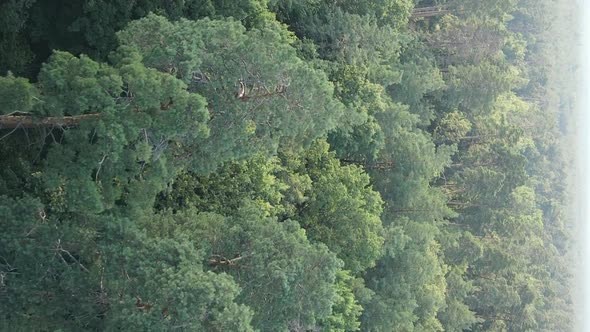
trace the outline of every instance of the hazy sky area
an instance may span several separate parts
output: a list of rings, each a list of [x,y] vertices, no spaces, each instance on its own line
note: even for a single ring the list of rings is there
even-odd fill
[[[577,131],[579,143],[578,148],[578,171],[574,178],[574,183],[577,187],[578,203],[578,219],[580,223],[580,236],[579,240],[582,246],[581,251],[581,258],[578,262],[580,265],[578,280],[578,287],[576,287],[574,296],[578,302],[578,331],[582,332],[590,331],[590,253],[590,228],[587,224],[588,216],[590,216],[590,182],[590,177],[586,175],[590,162],[590,117],[588,116],[590,105],[588,101],[590,94],[590,84],[587,83],[590,76],[590,22],[588,21],[590,17],[590,0],[580,0],[583,4],[583,16],[581,20],[582,38],[581,56],[582,76],[583,81],[580,89],[579,100],[579,118]]]

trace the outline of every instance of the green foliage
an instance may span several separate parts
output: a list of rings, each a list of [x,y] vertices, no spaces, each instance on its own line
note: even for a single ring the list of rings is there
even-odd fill
[[[301,197],[294,197],[289,193],[298,189],[294,183],[296,174],[290,174],[281,166],[278,158],[268,158],[262,155],[257,155],[250,159],[239,162],[228,163],[210,175],[199,175],[187,172],[177,176],[172,186],[161,194],[157,202],[158,209],[166,208],[180,210],[190,207],[194,207],[201,211],[231,214],[238,210],[245,199],[251,200],[270,215],[277,216],[293,213],[294,207],[286,202],[298,203],[302,201],[305,194],[311,188],[311,181],[307,178],[300,193]]]
[[[136,53],[122,49],[120,62],[114,67],[99,64],[85,57],[77,58],[67,53],[57,52],[43,69],[39,77],[41,101],[35,113],[54,116],[90,114],[97,114],[99,119],[82,121],[77,130],[67,130],[60,133],[60,143],[49,146],[45,159],[48,166],[42,170],[42,177],[48,188],[63,190],[69,205],[65,208],[70,211],[90,211],[99,212],[124,202],[139,209],[150,206],[153,198],[147,198],[161,189],[170,176],[175,174],[174,165],[166,160],[183,150],[184,143],[206,137],[208,131],[205,124],[207,118],[203,98],[187,91],[185,84],[170,76],[145,67],[140,63],[141,57]],[[162,104],[170,103],[171,107],[163,111]],[[165,144],[171,145],[171,149],[163,149]],[[147,193],[146,201],[139,198]]]
[[[54,49],[61,49],[75,54],[82,53],[88,54],[98,60],[105,60],[111,51],[115,50],[117,46],[116,32],[122,30],[129,22],[143,17],[153,12],[173,20],[184,18],[195,20],[206,17],[217,19],[232,17],[248,27],[260,27],[273,20],[273,14],[267,10],[267,0],[253,0],[236,2],[219,0],[164,1],[160,0],[150,1],[119,2],[106,0],[91,1],[87,0],[79,1],[74,4],[64,0],[54,1],[50,4],[41,1],[29,0],[11,0],[1,6],[0,24],[2,33],[0,37],[0,73],[4,73],[9,68],[18,73],[34,77],[40,65]]]
[[[38,100],[34,86],[29,83],[27,79],[15,77],[10,74],[5,77],[0,77],[0,103],[2,106],[0,114],[19,113],[27,113],[32,110],[37,100]]]
[[[284,150],[279,158],[268,160],[260,156],[244,162],[230,164],[213,174],[206,176],[200,176],[193,174],[183,174],[177,179],[170,192],[163,194],[159,203],[161,207],[170,207],[177,209],[193,206],[202,211],[218,211],[228,215],[236,212],[243,203],[243,199],[252,199],[260,210],[270,215],[279,217],[284,220],[290,218],[299,221],[311,241],[324,244],[345,263],[345,268],[355,275],[374,265],[376,260],[381,256],[381,248],[383,244],[383,231],[380,218],[383,203],[379,195],[371,189],[369,176],[358,167],[353,165],[341,166],[333,152],[329,152],[327,143],[321,141],[316,143],[308,150],[295,153]]]
[[[450,268],[445,276],[447,291],[445,304],[439,312],[437,317],[444,327],[446,331],[460,332],[471,327],[477,323],[481,323],[483,319],[475,317],[476,315],[465,302],[470,295],[474,293],[476,289],[472,281],[465,276],[468,264],[460,264]]]
[[[376,260],[381,256],[381,250],[383,243],[383,229],[379,217],[382,211],[382,201],[378,193],[371,189],[369,176],[363,173],[361,169],[354,165],[342,166],[332,153],[328,152],[328,144],[320,142],[306,152],[300,163],[305,169],[294,169],[299,174],[307,173],[311,180],[312,188],[294,218],[299,219],[311,240],[325,244],[345,262],[345,268],[356,274],[374,265]]]
[[[425,58],[417,57],[405,60],[402,66],[403,75],[399,84],[394,85],[392,93],[393,99],[404,104],[409,105],[412,113],[419,115],[422,123],[427,125],[433,118],[432,106],[426,101],[426,97],[444,88],[444,81],[439,69],[435,67]],[[411,53],[409,50],[407,53]]]
[[[483,63],[476,66],[465,66],[449,67],[448,94],[448,99],[449,105],[474,112],[488,111],[500,95],[518,87],[524,83],[522,78],[518,77],[518,69],[513,67],[508,67],[504,68],[488,63]]]
[[[355,284],[357,280],[353,279],[348,272],[343,270],[338,272],[336,276],[336,297],[332,310],[332,314],[326,319],[324,323],[319,325],[325,330],[334,332],[357,331],[360,329],[360,323],[358,319],[362,311],[362,307],[357,301],[354,294],[357,286]]]
[[[364,330],[377,331],[399,330],[404,331],[442,331],[442,326],[436,317],[437,311],[443,306],[445,295],[445,267],[438,254],[439,247],[434,238],[437,231],[435,226],[402,219],[397,222],[403,228],[390,228],[386,240],[385,247],[387,254],[379,263],[376,268],[370,271],[366,278],[368,287],[374,291],[375,295],[369,304],[365,306],[362,321]]]
[[[254,311],[253,326],[263,331],[285,331],[292,326],[313,327],[317,320],[327,317],[336,294],[335,285],[336,271],[342,266],[341,262],[321,244],[309,244],[304,231],[295,221],[286,221],[278,224],[275,219],[266,217],[255,205],[245,201],[244,206],[232,217],[224,217],[209,213],[197,213],[194,209],[175,215],[168,213],[163,214],[161,221],[146,225],[148,232],[154,232],[170,239],[183,238],[193,239],[195,246],[199,246],[207,254],[206,261],[209,266],[209,271],[217,273],[221,276],[231,275],[242,288],[236,301],[249,305]]]
[[[114,97],[121,92],[122,79],[115,70],[96,62],[85,56],[78,58],[66,52],[56,52],[43,68],[38,78],[44,97],[42,107],[45,115],[51,116],[74,115],[113,110],[116,104]]]
[[[218,18],[227,17],[232,17],[237,20],[242,22],[246,27],[260,27],[264,25],[269,21],[274,19],[273,14],[267,9],[269,0],[252,0],[235,2],[237,1],[217,0],[207,0],[209,6],[214,8],[213,14],[200,13],[200,16],[205,16]],[[194,4],[191,9],[199,9],[204,4]],[[190,18],[195,18],[195,16],[191,14]]]
[[[463,12],[465,16],[474,16],[502,20],[517,8],[516,7],[518,0],[504,0],[490,1],[483,4],[476,0],[448,0],[450,6],[455,8],[458,11]]]
[[[29,62],[33,59],[34,55],[24,35],[23,30],[25,30],[28,22],[28,10],[37,0],[9,0],[0,5],[0,75],[4,75],[9,70],[13,70],[19,74]]]
[[[272,10],[278,14],[279,19],[298,29],[305,29],[309,22],[320,18],[326,13],[333,11],[341,11],[356,15],[372,17],[381,25],[388,25],[397,30],[403,30],[407,23],[413,7],[413,2],[406,0],[355,1],[349,0],[340,1],[328,0],[271,0],[269,6]]]
[[[435,53],[441,64],[447,65],[456,65],[479,64],[484,61],[492,61],[501,62],[503,57],[502,50],[506,42],[507,36],[512,35],[506,29],[503,23],[492,20],[472,17],[467,19],[462,19],[452,15],[449,15],[442,18],[440,22],[433,31],[427,35],[427,42],[435,51]]]
[[[332,149],[336,151],[339,158],[346,160],[355,160],[372,161],[376,160],[384,144],[382,131],[373,114],[383,112],[388,108],[389,100],[386,96],[383,86],[371,82],[368,77],[368,70],[362,66],[352,65],[334,66],[334,71],[331,76],[335,83],[337,97],[349,108],[354,111],[358,118],[348,118],[349,122],[341,126],[330,134],[329,139]]]
[[[454,144],[459,143],[461,139],[465,138],[470,131],[472,126],[471,122],[461,113],[457,111],[453,111],[446,114],[439,122],[434,132],[434,138],[435,142],[440,143],[449,143]]]
[[[405,28],[414,5],[413,1],[403,0],[391,0],[369,1],[360,1],[347,0],[343,1],[331,1],[344,11],[355,14],[364,15],[370,14],[376,18],[382,24],[386,24],[397,30],[401,30]]]
[[[373,116],[369,116],[366,122],[362,124],[354,126],[348,130],[342,128],[331,133],[329,140],[333,150],[337,153],[338,157],[346,162],[348,161],[373,162],[379,159],[379,155],[384,146],[384,141],[383,132],[378,122]]]
[[[424,331],[569,331],[572,327],[569,218],[565,204],[570,163],[563,134],[572,132],[567,115],[576,107],[571,29],[577,7],[569,0],[417,1],[287,0],[63,1],[10,0],[0,5],[0,74],[0,121],[0,329],[42,331]]]
[[[279,25],[272,25],[260,30],[246,31],[239,23],[231,21],[213,21],[205,20],[194,22],[182,20],[173,24],[160,17],[151,15],[132,24],[119,35],[121,43],[131,45],[147,55],[144,61],[147,66],[172,73],[189,84],[190,89],[206,96],[211,117],[209,124],[211,135],[209,139],[193,146],[191,154],[198,155],[201,159],[197,165],[203,171],[211,171],[222,162],[251,155],[257,152],[275,152],[279,142],[302,142],[307,145],[334,127],[343,113],[341,104],[332,98],[333,88],[323,72],[313,68],[298,58],[294,48],[289,45],[291,38]],[[176,57],[175,61],[169,61],[172,54]],[[240,92],[244,96],[236,97]]]
[[[388,26],[380,27],[372,16],[362,16],[337,9],[326,13],[322,20],[309,22],[304,36],[313,40],[318,46],[318,52],[321,57],[331,61],[364,67],[368,69],[369,79],[386,86],[400,81],[400,72],[390,63],[395,63],[399,54],[400,42],[403,37],[394,29]]]
[[[204,253],[184,238],[164,239],[147,235],[128,219],[115,216],[84,214],[82,224],[76,216],[52,213],[37,200],[26,198],[15,200],[4,197],[0,209],[5,217],[2,221],[3,234],[0,238],[3,274],[3,287],[7,292],[7,301],[2,301],[2,317],[9,327],[30,329],[61,328],[76,330],[90,330],[139,328],[146,329],[169,330],[181,325],[193,330],[224,331],[226,327],[238,331],[253,331],[248,326],[253,314],[249,309],[233,302],[240,289],[229,276],[204,271],[200,264]],[[224,315],[231,315],[229,321]]]

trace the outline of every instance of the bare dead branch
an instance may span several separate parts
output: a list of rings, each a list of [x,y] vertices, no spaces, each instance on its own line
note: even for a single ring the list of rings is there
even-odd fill
[[[63,248],[61,244],[61,239],[57,239],[56,245],[55,249],[56,253],[66,265],[70,265],[65,259],[62,254],[63,253],[67,254],[70,259],[71,259],[79,265],[84,271],[89,273],[90,272],[84,265],[80,263],[78,259],[77,259],[68,251]]]
[[[98,164],[99,166],[96,173],[95,178],[95,182],[98,182],[98,177],[103,164],[107,156],[107,154],[104,154],[101,160]]]

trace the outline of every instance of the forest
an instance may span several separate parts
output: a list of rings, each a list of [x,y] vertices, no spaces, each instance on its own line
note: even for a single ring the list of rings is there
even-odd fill
[[[572,231],[567,199],[572,160],[567,138],[576,129],[569,116],[576,107],[577,6],[575,0],[58,0],[7,0],[0,3],[0,331],[88,331],[433,332],[572,331],[574,320],[571,261]]]

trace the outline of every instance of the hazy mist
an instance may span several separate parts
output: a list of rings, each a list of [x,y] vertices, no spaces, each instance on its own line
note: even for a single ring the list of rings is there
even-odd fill
[[[579,50],[580,68],[580,82],[579,89],[575,131],[576,151],[576,171],[571,180],[573,191],[575,195],[573,206],[574,211],[573,215],[577,220],[577,227],[573,231],[577,233],[576,256],[573,263],[577,266],[576,282],[572,290],[576,302],[577,318],[576,330],[581,332],[590,330],[590,323],[588,319],[590,315],[590,306],[588,302],[590,295],[590,248],[588,244],[590,237],[590,229],[587,224],[588,217],[590,210],[590,198],[588,194],[590,186],[590,178],[586,173],[590,162],[589,158],[590,154],[590,119],[588,115],[590,88],[587,80],[590,73],[590,66],[588,62],[590,53],[590,24],[588,20],[590,12],[590,3],[586,1],[580,1],[582,7],[580,23],[581,36],[580,40],[581,46]]]

